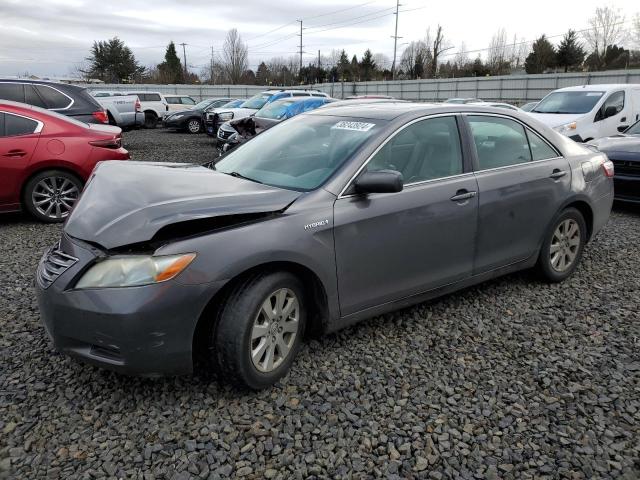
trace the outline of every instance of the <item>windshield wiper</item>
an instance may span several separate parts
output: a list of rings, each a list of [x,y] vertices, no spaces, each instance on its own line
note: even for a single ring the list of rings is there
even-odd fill
[[[264,183],[262,182],[257,180],[249,177],[247,177],[238,172],[235,171],[231,172],[222,172],[234,177],[243,179],[257,183],[262,184]]]

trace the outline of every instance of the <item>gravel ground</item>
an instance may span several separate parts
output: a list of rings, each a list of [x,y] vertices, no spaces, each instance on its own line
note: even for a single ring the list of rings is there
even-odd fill
[[[360,325],[306,344],[287,378],[273,388],[256,394],[239,391],[203,375],[155,380],[124,377],[81,364],[55,353],[41,328],[32,289],[33,273],[42,251],[57,239],[61,228],[34,223],[27,216],[11,215],[0,218],[1,271],[0,326],[0,468],[6,477],[23,479],[52,478],[213,479],[231,477],[260,478],[475,478],[479,479],[584,478],[640,479],[640,360],[639,356],[640,266],[640,209],[617,208],[605,230],[589,245],[577,274],[561,285],[540,284],[527,273],[516,274],[418,306],[364,322]],[[158,131],[128,132],[125,141],[135,160],[203,161],[212,157],[211,138]]]

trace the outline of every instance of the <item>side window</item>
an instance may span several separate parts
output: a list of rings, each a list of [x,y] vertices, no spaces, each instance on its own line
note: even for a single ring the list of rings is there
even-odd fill
[[[146,94],[146,100],[149,101],[157,101],[155,102],[161,101],[160,95],[156,94]]]
[[[5,114],[5,136],[13,136],[26,135],[34,133],[38,125],[36,121],[22,117],[10,114]]]
[[[46,105],[46,108],[51,109],[62,109],[66,108],[70,106],[72,102],[70,98],[53,88],[47,86],[41,85],[35,87],[38,93],[43,100]]]
[[[624,91],[619,91],[613,93],[606,99],[597,115],[596,121],[605,119],[610,117],[616,115],[622,111],[624,107],[625,97]]]
[[[32,85],[25,85],[25,103],[35,106],[43,108],[47,108],[46,104],[38,94],[34,86]]]
[[[375,155],[367,165],[367,171],[388,170],[400,171],[406,184],[446,177],[463,173],[463,165],[459,133],[455,117],[451,116],[422,120],[403,129],[382,147]]]
[[[24,89],[23,84],[15,83],[0,83],[0,99],[19,102],[24,102]]]
[[[166,100],[168,104],[180,104],[180,98],[178,97],[166,97]]]
[[[4,120],[5,114],[1,112],[0,113],[0,137],[1,137],[5,136],[4,129]]]
[[[512,120],[500,117],[478,116],[474,115],[468,117],[469,122],[476,148],[479,164],[479,169],[483,170],[525,163],[532,160],[531,153],[524,127],[520,124]]]
[[[527,130],[527,135],[529,142],[531,150],[532,157],[534,161],[547,159],[554,158],[558,157],[558,153],[545,141],[541,137],[535,133],[528,129]]]
[[[293,92],[292,95],[294,97],[300,97],[305,96],[305,97],[309,96],[309,94],[305,92]]]
[[[195,105],[196,102],[190,97],[181,97],[182,101],[183,104],[190,105]]]

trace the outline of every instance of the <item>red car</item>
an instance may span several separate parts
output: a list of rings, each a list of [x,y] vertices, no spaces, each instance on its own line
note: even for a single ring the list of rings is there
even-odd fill
[[[122,146],[121,129],[110,125],[86,124],[54,112],[20,103],[0,100],[0,213],[25,209],[38,219],[47,222],[61,222],[68,216],[96,163],[105,160],[129,160],[129,153]]]

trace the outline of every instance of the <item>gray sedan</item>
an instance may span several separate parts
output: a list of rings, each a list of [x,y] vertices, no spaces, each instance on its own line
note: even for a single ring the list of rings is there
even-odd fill
[[[213,163],[205,166],[164,163],[106,162],[99,164],[65,226],[61,241],[44,254],[37,270],[37,293],[44,326],[59,350],[89,362],[126,373],[160,375],[191,372],[196,354],[233,382],[258,390],[274,383],[288,371],[305,335],[335,331],[360,320],[424,301],[517,270],[534,268],[549,282],[563,281],[577,269],[586,243],[608,220],[613,198],[612,165],[605,156],[573,142],[519,112],[480,106],[382,103],[320,109],[283,122]]]

